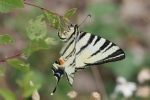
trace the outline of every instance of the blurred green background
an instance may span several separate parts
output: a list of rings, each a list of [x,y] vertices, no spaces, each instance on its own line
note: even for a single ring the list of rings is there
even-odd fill
[[[88,14],[91,14],[92,17],[87,19],[81,26],[80,30],[88,32],[100,36],[113,42],[123,49],[125,51],[126,57],[123,61],[116,62],[100,65],[98,67],[98,71],[101,76],[98,76],[102,82],[98,84],[105,89],[103,91],[109,100],[112,100],[111,96],[113,93],[117,84],[116,80],[119,75],[127,79],[128,81],[136,83],[138,91],[138,87],[146,86],[150,86],[150,80],[140,83],[137,77],[141,70],[147,67],[150,71],[150,6],[150,0],[27,0],[37,5],[39,5],[49,9],[61,15],[65,14],[65,12],[72,8],[77,8],[77,13],[71,18],[71,22],[79,24],[83,21]],[[53,62],[59,58],[59,52],[64,44],[57,38],[57,31],[52,28],[48,26],[48,36],[55,39],[59,43],[56,45],[50,45],[50,49],[46,50],[41,50],[33,54],[28,60],[31,66],[30,71],[34,72],[33,73],[32,79],[34,83],[41,84],[41,88],[38,90],[40,95],[41,100],[68,100],[70,99],[67,95],[68,92],[73,90],[77,92],[78,96],[75,100],[91,100],[91,93],[96,91],[100,92],[99,88],[97,88],[97,84],[93,74],[95,72],[88,68],[77,73],[76,74],[73,87],[69,85],[65,77],[62,78],[58,86],[56,93],[52,96],[50,95],[55,85],[56,80],[52,73],[51,69]],[[15,44],[11,45],[0,45],[0,59],[11,55],[24,49],[27,44],[29,40],[26,34],[26,28],[30,19],[33,19],[37,16],[43,14],[43,11],[38,8],[33,7],[26,5],[24,9],[18,9],[14,10],[9,13],[0,13],[0,34],[6,33],[13,37]],[[0,68],[4,71],[5,75],[0,75],[0,88],[5,88],[10,90],[14,92],[17,97],[21,91],[16,81],[21,79],[26,76],[21,72],[5,63],[0,63]],[[115,100],[150,100],[150,95],[149,97],[137,96],[135,91],[133,96],[126,98],[119,95]],[[0,96],[0,100],[4,100],[1,98]],[[31,98],[26,99],[31,100]]]

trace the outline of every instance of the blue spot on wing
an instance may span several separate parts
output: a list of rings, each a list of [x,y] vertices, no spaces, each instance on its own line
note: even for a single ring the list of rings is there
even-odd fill
[[[61,76],[60,73],[55,73],[55,75],[58,75],[60,77]]]

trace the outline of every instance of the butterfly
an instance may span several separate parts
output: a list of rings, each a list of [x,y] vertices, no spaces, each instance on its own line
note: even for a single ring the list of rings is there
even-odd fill
[[[62,49],[60,53],[61,55],[59,59],[53,64],[52,69],[53,73],[57,80],[56,86],[51,94],[52,95],[53,95],[60,80],[64,73],[65,73],[68,81],[71,86],[73,84],[74,76],[76,72],[81,70],[92,65],[97,65],[105,63],[112,62],[124,59],[125,58],[125,54],[123,50],[115,44],[114,43],[99,36],[94,35],[87,32],[83,32],[79,30],[79,27],[80,26],[71,24],[72,25],[68,26],[68,30],[63,32],[58,32],[58,37],[59,37],[61,41],[65,42],[65,46]]]

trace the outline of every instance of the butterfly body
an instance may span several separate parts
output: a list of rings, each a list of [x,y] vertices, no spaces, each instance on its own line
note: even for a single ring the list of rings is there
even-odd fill
[[[71,25],[68,30],[69,31],[64,31],[63,33],[59,33],[58,31],[58,37],[59,37],[61,41],[65,42],[65,45],[61,51],[61,56],[53,65],[52,69],[57,80],[57,85],[59,81],[63,74],[64,73],[65,73],[68,81],[71,86],[73,83],[74,76],[75,72],[79,71],[91,65],[97,65],[110,62],[121,60],[125,58],[125,54],[124,54],[123,50],[113,43],[105,39],[98,36],[96,36],[86,32],[80,32],[78,26],[76,25]],[[56,86],[55,88],[54,90],[56,90]],[[60,74],[57,73],[61,72],[60,73]],[[55,91],[53,91],[54,94]]]

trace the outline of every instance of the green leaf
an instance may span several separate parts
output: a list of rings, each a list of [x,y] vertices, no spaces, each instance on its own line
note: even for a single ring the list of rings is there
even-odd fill
[[[0,0],[0,12],[5,13],[11,11],[12,9],[19,8],[23,8],[24,6],[23,1],[21,0]]]
[[[23,72],[24,73],[28,72],[29,70],[29,64],[25,64],[24,62],[20,61],[17,59],[11,59],[6,61],[8,62],[8,63],[17,69]]]
[[[7,34],[3,34],[5,35],[0,35],[0,44],[13,44],[14,42],[11,37]]]
[[[50,12],[46,11],[45,10],[45,14],[47,17],[50,25],[56,29],[58,29],[58,25],[59,23],[58,17],[54,14]]]
[[[6,89],[0,89],[0,94],[4,99],[5,100],[16,100],[16,97],[15,96],[10,90]]]
[[[146,54],[145,58],[144,59],[144,64],[146,65],[150,65],[150,52],[149,50]]]
[[[49,37],[45,39],[45,42],[50,45],[57,45],[58,44],[58,40],[57,42],[54,38],[52,38]]]
[[[64,19],[60,18],[59,21],[60,25],[59,23],[60,27],[60,31],[63,32],[64,32],[64,28],[66,27],[66,23],[65,23]]]
[[[33,72],[28,72],[30,73],[27,73],[23,79],[19,80],[17,80],[18,85],[21,87],[25,87],[29,85],[30,79],[31,81],[34,74]]]
[[[30,45],[27,45],[22,54],[21,57],[25,59],[28,59],[29,56],[36,51],[43,49],[49,49],[49,47],[46,42],[42,39],[34,39],[36,40],[32,40],[29,44]]]
[[[47,29],[45,21],[43,21],[41,20],[45,17],[42,15],[41,16],[37,16],[34,22],[32,18],[29,22],[29,24],[26,30],[27,31],[27,35],[31,41],[32,40],[39,38],[44,38],[47,33]]]
[[[73,8],[69,10],[64,16],[65,18],[69,18],[72,17],[75,12],[76,12],[77,8]]]
[[[28,97],[32,95],[34,91],[39,89],[41,86],[40,84],[32,84],[34,83],[31,84],[32,81],[31,81],[33,78],[34,75],[36,77],[33,72],[28,72],[25,76],[20,79],[22,80],[17,80],[17,82],[20,87],[20,88],[24,88],[23,95],[23,97],[27,98]]]
[[[3,70],[0,66],[0,76],[4,76],[5,75]]]
[[[41,85],[37,84],[33,86],[29,86],[31,85],[25,87],[23,95],[24,98],[27,98],[31,96],[35,90],[39,89],[41,87],[39,86]]]

